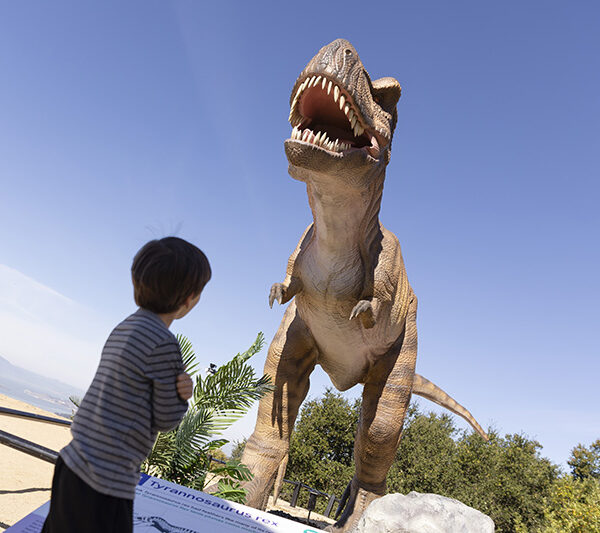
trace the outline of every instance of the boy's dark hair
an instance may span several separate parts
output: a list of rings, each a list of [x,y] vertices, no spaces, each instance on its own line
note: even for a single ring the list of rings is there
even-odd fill
[[[166,237],[159,240],[150,241],[141,248],[134,257],[131,271],[134,290],[134,298],[137,305],[158,314],[169,313],[177,310],[186,300],[190,296],[195,296],[199,294],[211,277],[211,269],[208,259],[202,251],[192,244],[178,237]]]

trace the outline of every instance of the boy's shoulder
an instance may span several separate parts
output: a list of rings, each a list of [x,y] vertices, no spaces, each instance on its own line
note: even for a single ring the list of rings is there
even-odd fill
[[[129,335],[135,338],[142,338],[155,344],[160,344],[167,341],[177,342],[175,335],[171,332],[157,314],[140,307],[137,311],[127,317],[114,328],[113,334],[124,335]]]

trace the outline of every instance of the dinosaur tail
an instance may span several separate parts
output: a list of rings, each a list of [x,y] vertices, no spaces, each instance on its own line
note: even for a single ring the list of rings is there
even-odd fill
[[[486,441],[490,440],[488,436],[468,410],[459,404],[444,391],[433,383],[418,374],[414,374],[414,379],[412,392],[433,402],[464,418]]]

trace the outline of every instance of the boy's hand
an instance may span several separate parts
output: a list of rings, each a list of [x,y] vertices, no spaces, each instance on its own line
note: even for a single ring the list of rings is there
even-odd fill
[[[183,401],[187,401],[191,397],[193,393],[193,382],[189,375],[185,372],[178,375],[176,379],[176,386],[177,392],[179,396]]]

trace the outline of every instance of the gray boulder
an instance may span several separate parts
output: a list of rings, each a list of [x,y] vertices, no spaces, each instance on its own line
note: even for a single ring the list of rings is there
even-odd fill
[[[479,511],[467,506],[460,501],[433,494],[424,494],[412,492],[407,495],[397,494],[389,494],[373,502],[364,513],[353,533],[493,533],[495,529],[494,523],[490,518]]]

